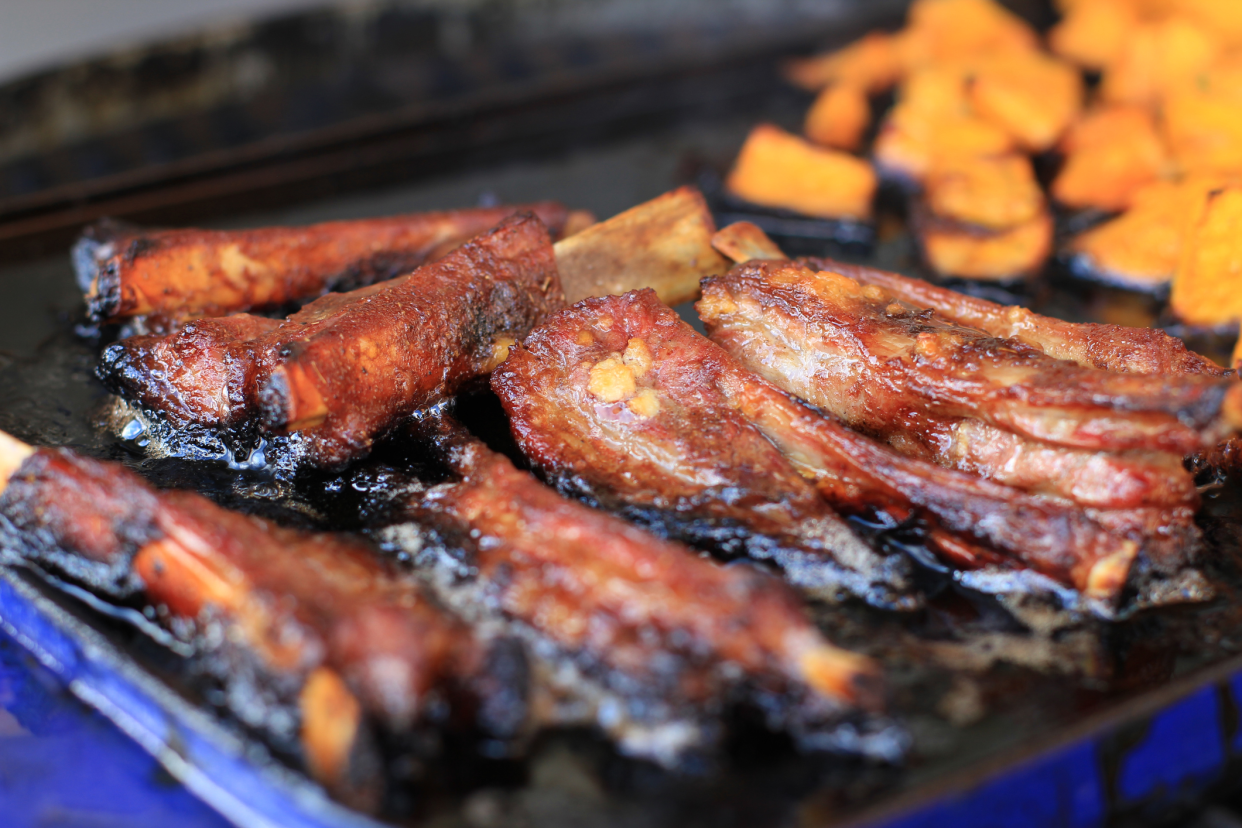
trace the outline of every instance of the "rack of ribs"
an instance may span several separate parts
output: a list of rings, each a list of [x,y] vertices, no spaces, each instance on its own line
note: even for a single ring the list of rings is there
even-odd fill
[[[588,300],[558,314],[532,334],[493,375],[492,384],[510,417],[514,435],[529,459],[551,479],[592,494],[600,500],[672,513],[676,520],[733,519],[748,531],[764,534],[775,520],[794,525],[800,504],[809,503],[804,484],[809,480],[828,504],[842,513],[883,513],[892,526],[917,517],[928,526],[928,544],[954,565],[965,568],[996,565],[1034,569],[1081,592],[1105,611],[1117,601],[1140,551],[1167,557],[1182,549],[1185,533],[1158,544],[1130,527],[1104,523],[1070,502],[1036,495],[902,455],[795,400],[743,366],[719,346],[695,332],[648,291]],[[729,509],[735,499],[747,508]],[[1169,569],[1186,563],[1169,559]]]
[[[480,637],[443,609],[417,581],[398,572],[362,540],[292,530],[221,508],[195,492],[156,491],[129,470],[60,449],[34,449],[0,433],[0,513],[19,534],[17,547],[29,558],[115,600],[142,596],[177,635],[190,643],[200,668],[222,683],[225,705],[243,724],[263,734],[279,752],[298,761],[337,798],[357,807],[373,811],[383,794],[377,733],[406,734],[466,716],[495,737],[512,738],[525,722],[526,687],[521,684],[521,670],[497,671],[514,644]]]
[[[98,371],[105,382],[141,407],[155,411],[175,426],[259,430],[271,434],[296,434],[302,457],[313,466],[338,467],[367,453],[372,445],[412,413],[435,406],[503,361],[510,345],[563,304],[562,275],[578,298],[593,285],[655,284],[669,297],[690,295],[703,276],[723,270],[724,261],[711,247],[712,220],[698,192],[683,187],[553,245],[541,220],[529,214],[514,216],[447,255],[404,276],[350,292],[327,294],[282,321],[246,314],[191,321],[175,332],[131,337],[106,347]],[[641,247],[643,256],[628,255]]]
[[[91,321],[105,325],[142,318],[146,329],[170,329],[185,320],[251,310],[272,309],[314,298],[333,290],[351,289],[394,278],[436,258],[518,212],[534,212],[557,235],[584,220],[553,201],[529,205],[489,207],[324,223],[301,227],[270,227],[244,230],[144,229],[106,220],[88,228],[73,250],[73,261]]]
[[[878,667],[868,659],[828,644],[807,618],[794,593],[777,580],[755,570],[721,567],[681,545],[657,538],[615,517],[559,496],[450,421],[436,420],[417,427],[431,436],[451,480],[431,487],[416,485],[390,499],[396,506],[380,536],[396,540],[412,536],[400,529],[404,520],[434,531],[439,543],[428,543],[422,536],[406,549],[445,602],[476,623],[503,623],[508,632],[528,639],[532,653],[552,654],[554,674],[569,660],[616,703],[594,705],[594,719],[625,751],[669,764],[716,736],[719,714],[731,705],[747,699],[768,715],[770,725],[819,741],[844,719],[858,723],[860,711],[877,712],[883,700]]]

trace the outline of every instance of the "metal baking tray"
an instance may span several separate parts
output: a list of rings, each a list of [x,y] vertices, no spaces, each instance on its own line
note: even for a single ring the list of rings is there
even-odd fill
[[[877,654],[889,666],[895,710],[911,733],[912,751],[900,767],[797,754],[785,741],[742,721],[714,767],[676,773],[618,756],[593,732],[547,733],[522,761],[450,758],[391,818],[401,824],[470,826],[915,825],[1024,826],[1135,824],[1170,818],[1210,796],[1231,793],[1242,757],[1242,492],[1229,480],[1208,494],[1202,523],[1211,544],[1209,570],[1221,596],[1210,604],[1136,614],[1112,625],[1049,611],[1039,602],[1016,608],[960,588],[943,572],[922,573],[935,596],[926,612],[899,618],[853,604],[815,610],[831,639]],[[809,99],[781,82],[775,66],[781,54],[850,39],[877,18],[842,2],[817,24],[793,33],[779,26],[712,39],[704,10],[689,13],[704,42],[690,65],[667,30],[641,61],[584,79],[574,88],[530,81],[516,107],[482,93],[456,99],[457,115],[404,113],[400,131],[390,121],[325,125],[337,138],[311,131],[323,152],[290,173],[282,150],[248,148],[244,165],[233,156],[191,160],[231,181],[228,198],[186,190],[184,167],[144,181],[77,182],[83,197],[70,209],[44,191],[38,227],[27,224],[32,204],[0,197],[0,219],[13,241],[0,271],[0,428],[35,444],[68,446],[130,465],[161,486],[195,487],[230,507],[264,510],[264,472],[172,459],[155,460],[98,427],[108,396],[91,374],[101,341],[86,336],[63,235],[98,212],[226,226],[292,223],[471,205],[481,200],[559,199],[605,217],[686,181],[707,181],[726,166],[752,124],[763,119],[796,128]],[[0,562],[0,628],[57,676],[74,695],[112,720],[193,792],[238,825],[358,826],[378,824],[335,805],[314,785],[276,760],[183,681],[174,652],[143,631],[144,623],[19,562],[6,549]],[[1071,284],[1054,265],[1041,281],[1015,290],[1014,299],[1053,311],[1088,316],[1141,308],[1150,299]],[[912,273],[919,269],[910,239],[882,231],[875,245],[833,242],[802,226],[784,241]],[[493,409],[485,397],[462,402],[483,425]],[[246,170],[272,170],[272,177],[245,186]],[[367,153],[376,141],[391,141],[381,158]],[[732,215],[745,205],[718,204]]]

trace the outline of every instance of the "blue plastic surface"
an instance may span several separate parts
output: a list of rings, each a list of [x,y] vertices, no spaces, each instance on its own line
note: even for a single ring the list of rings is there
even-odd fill
[[[0,827],[29,828],[58,825],[78,825],[96,828],[225,828],[228,823],[170,776],[154,758],[103,717],[67,693],[57,677],[39,665],[8,636],[0,633]]]
[[[302,776],[247,754],[247,741],[222,727],[212,716],[172,693],[154,677],[137,668],[100,635],[56,605],[16,574],[0,566],[0,631],[32,654],[43,669],[135,741],[171,775],[233,823],[248,828],[376,828],[378,823],[337,805]],[[12,787],[0,779],[0,790],[15,800],[13,808],[0,808],[0,828],[22,825],[27,811],[42,820],[35,825],[96,825],[92,822],[56,817],[50,822],[36,811],[51,806],[54,816],[90,794],[85,785],[49,788],[42,803],[16,781]],[[115,743],[84,741],[78,750],[102,781],[111,770],[136,769],[127,786],[157,784],[164,776],[153,771],[154,764],[133,759],[135,745],[129,744],[123,753],[114,751]],[[186,801],[174,785],[171,801],[159,796],[150,804],[152,808],[174,807]],[[193,825],[177,817],[150,823],[154,825]],[[141,808],[141,793],[135,793],[130,805]],[[58,759],[53,749],[45,756],[50,763]]]

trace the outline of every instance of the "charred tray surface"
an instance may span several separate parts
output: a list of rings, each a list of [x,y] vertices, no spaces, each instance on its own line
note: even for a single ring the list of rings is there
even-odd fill
[[[925,807],[1042,752],[1089,744],[1084,772],[1098,776],[1107,801],[1097,806],[1117,817],[1140,815],[1147,806],[1166,808],[1180,787],[1193,796],[1216,769],[1188,764],[1184,776],[1166,776],[1144,788],[1130,757],[1161,746],[1147,726],[1168,706],[1207,693],[1221,720],[1210,722],[1218,766],[1237,759],[1238,685],[1242,661],[1242,491],[1233,480],[1214,480],[1204,494],[1205,570],[1218,594],[1211,602],[1133,613],[1111,624],[1052,608],[1045,598],[1011,604],[961,588],[927,556],[917,576],[931,597],[925,609],[903,615],[876,610],[858,601],[812,608],[817,622],[840,644],[883,661],[892,686],[892,709],[911,735],[909,758],[896,767],[801,754],[756,722],[738,721],[735,736],[713,763],[683,774],[619,756],[602,737],[583,730],[545,733],[523,760],[481,758],[453,745],[406,797],[387,803],[385,816],[400,823],[447,825],[597,824],[692,825],[821,824],[886,815],[891,808]],[[0,428],[36,445],[70,446],[92,457],[122,461],[161,488],[195,489],[225,506],[300,528],[352,528],[393,467],[433,474],[435,463],[410,443],[395,438],[343,472],[307,472],[290,479],[239,456],[230,464],[184,457],[153,458],[146,452],[151,436],[136,426],[116,437],[104,424],[112,399],[93,374],[106,340],[82,336],[83,317],[66,255],[53,260],[9,267],[1,276]],[[486,189],[513,201],[555,198],[606,216],[695,175],[705,163],[720,169],[755,119],[795,124],[807,99],[787,91],[682,120],[656,119],[644,136],[587,142],[569,159],[485,156],[479,169],[456,179],[322,204],[272,217],[229,217],[241,226],[469,205]],[[101,673],[120,675],[168,716],[226,754],[231,745],[246,753],[252,781],[302,803],[324,824],[366,824],[333,804],[230,718],[212,715],[212,687],[184,671],[179,653],[138,610],[105,604],[29,565],[8,560],[1,572],[10,606],[33,607],[48,631],[86,652]],[[1013,292],[989,285],[989,296],[1069,319],[1152,321],[1145,297],[1073,284],[1052,265],[1041,279]],[[790,252],[833,255],[908,273],[918,272],[910,238],[881,232],[877,244],[813,244]],[[517,457],[497,399],[482,391],[460,400],[457,416],[496,449]],[[919,557],[918,540],[888,527],[868,527]],[[1093,805],[1063,803],[1062,816],[1089,814]],[[732,216],[746,205],[722,204]]]

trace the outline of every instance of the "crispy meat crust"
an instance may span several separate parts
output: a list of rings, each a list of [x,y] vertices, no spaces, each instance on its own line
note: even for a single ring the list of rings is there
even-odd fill
[[[23,535],[27,552],[102,591],[117,595],[123,582],[143,591],[150,602],[205,631],[222,624],[226,631],[214,656],[205,656],[225,683],[256,680],[258,684],[226,697],[239,718],[255,727],[276,728],[275,739],[290,739],[327,786],[356,805],[374,806],[374,758],[353,755],[367,749],[365,733],[322,720],[324,687],[335,688],[336,704],[326,706],[338,714],[355,699],[371,720],[404,732],[435,710],[431,697],[455,698],[470,709],[476,689],[490,685],[480,677],[485,661],[484,645],[456,620],[436,607],[418,583],[396,573],[364,543],[343,537],[293,531],[222,509],[195,492],[156,492],[129,470],[59,450],[39,449],[21,465],[0,498],[0,511]],[[261,704],[252,692],[273,693],[279,705],[300,705],[301,730],[294,734],[276,724],[282,719],[252,712]],[[367,778],[350,777],[361,769]]]
[[[1030,495],[986,480],[902,456],[800,404],[744,368],[718,346],[695,333],[647,291],[589,300],[557,315],[530,338],[493,377],[493,386],[504,402],[520,444],[535,464],[546,470],[580,475],[620,497],[651,498],[628,481],[651,481],[651,463],[667,457],[665,479],[676,485],[678,469],[694,485],[668,486],[667,503],[678,504],[682,492],[706,489],[699,477],[707,473],[736,477],[748,461],[735,447],[745,442],[737,437],[719,450],[712,465],[700,460],[698,470],[682,459],[689,453],[678,444],[702,424],[741,420],[756,427],[839,509],[854,512],[883,511],[899,522],[914,515],[931,524],[933,547],[958,566],[976,566],[998,562],[1035,569],[1109,603],[1117,599],[1139,545],[1136,540],[1108,532],[1082,510],[1063,501]],[[582,388],[605,352],[581,334],[607,337],[610,353],[626,350],[633,338],[649,344],[654,366],[668,365],[650,373],[642,385],[654,389],[661,416],[640,419],[626,402],[604,403]],[[611,421],[637,423],[626,442],[610,437]]]
[[[976,328],[998,338],[1011,338],[1043,351],[1050,357],[1075,362],[1082,366],[1126,373],[1151,374],[1204,374],[1210,376],[1225,376],[1226,370],[1186,348],[1182,341],[1160,330],[1094,323],[1073,323],[1037,314],[1018,306],[1005,306],[898,274],[823,258],[810,258],[802,261],[813,270],[840,273],[866,285],[880,287],[901,301],[920,308],[930,308],[945,319],[960,325]]]
[[[406,416],[450,397],[464,384],[488,372],[507,355],[508,346],[563,303],[550,237],[537,217],[513,216],[490,232],[404,277],[346,293],[323,296],[273,328],[268,321],[246,316],[198,321],[171,335],[138,337],[115,343],[104,351],[100,376],[127,395],[178,423],[232,428],[259,418],[261,427],[270,432],[300,431],[308,462],[324,467],[340,466],[368,452],[373,443]]]
[[[836,702],[874,707],[880,703],[877,668],[867,659],[828,646],[806,618],[794,594],[782,584],[758,572],[715,565],[682,546],[656,538],[616,518],[561,497],[459,429],[450,427],[438,439],[457,481],[432,488],[408,506],[420,520],[458,537],[470,538],[472,576],[483,581],[501,613],[531,627],[567,651],[627,677],[627,686],[638,686],[666,704],[689,705],[700,711],[719,709],[740,678],[766,692],[800,694],[809,688]]]
[[[564,488],[587,493],[610,506],[627,506],[659,514],[660,519],[643,521],[678,538],[721,551],[777,560],[789,572],[791,562],[816,561],[835,570],[841,586],[883,603],[894,601],[907,585],[901,568],[870,551],[764,436],[723,400],[712,385],[722,371],[723,353],[704,342],[651,293],[637,292],[618,297],[585,300],[539,327],[493,375],[492,385],[509,415],[513,432],[526,455],[550,478]],[[721,550],[718,537],[730,534]]]
[[[1036,348],[952,323],[931,311],[902,302],[875,285],[864,286],[846,276],[786,262],[750,262],[706,283],[699,311],[714,338],[761,372],[814,403],[829,408],[851,424],[878,433],[910,416],[975,417],[997,428],[1056,445],[1093,450],[1154,450],[1188,454],[1212,445],[1221,436],[1220,409],[1229,380],[1201,375],[1139,375],[1103,371],[1052,358]]]
[[[173,319],[215,316],[256,308],[268,308],[314,297],[333,289],[363,286],[409,272],[439,253],[489,229],[516,212],[530,209],[558,234],[569,216],[564,206],[549,201],[527,206],[506,206],[336,222],[293,228],[273,227],[239,231],[147,230],[105,222],[88,229],[73,254],[79,282],[87,295],[88,313],[94,322],[109,323],[147,314]]]
[[[845,332],[830,327],[827,336],[813,320],[814,306],[795,320],[716,284],[707,290],[699,308],[716,339],[744,363],[784,389],[843,418],[849,424],[884,441],[906,455],[989,478],[1028,491],[1058,495],[1088,506],[1111,509],[1198,504],[1198,497],[1192,476],[1183,469],[1180,454],[1137,450],[1118,453],[1054,445],[963,414],[963,409],[944,414],[911,395],[892,394],[892,387],[905,388],[901,368],[902,353],[894,351],[905,332],[881,324],[879,333],[867,330],[855,338],[855,326],[870,326],[870,318],[834,317]],[[907,354],[917,361],[929,351],[925,333],[906,338],[911,345]],[[883,361],[873,359],[866,344],[868,335],[890,349]],[[885,308],[885,322],[893,320],[895,306]],[[915,320],[934,325],[937,321],[924,315]],[[817,347],[805,347],[808,335]],[[975,330],[975,339],[986,336]]]

